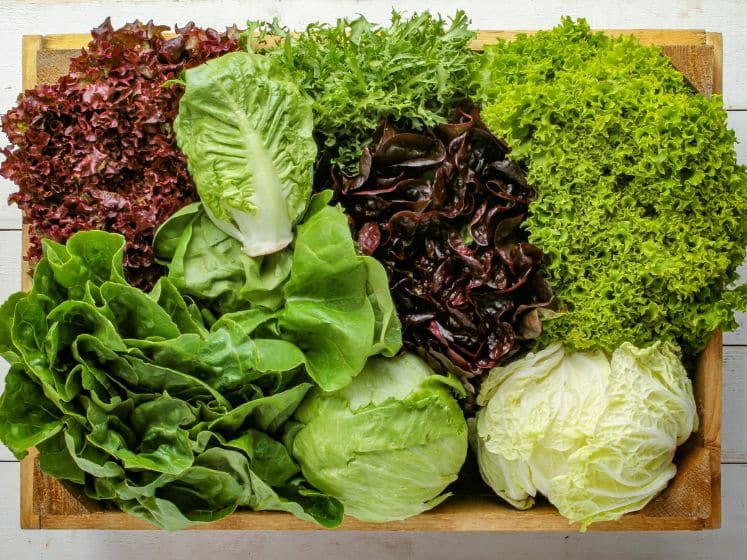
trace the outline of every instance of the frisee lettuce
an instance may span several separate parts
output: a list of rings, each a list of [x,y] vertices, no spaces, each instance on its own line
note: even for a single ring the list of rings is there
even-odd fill
[[[381,120],[388,119],[406,128],[420,129],[445,122],[458,102],[468,96],[474,54],[467,46],[475,34],[467,28],[469,20],[462,10],[456,12],[450,24],[426,11],[408,18],[393,10],[389,26],[380,26],[369,22],[362,16],[355,19],[338,19],[334,25],[313,23],[295,37],[276,24],[250,23],[242,42],[264,48],[263,33],[280,38],[277,47],[268,49],[266,54],[280,74],[290,76],[313,100],[315,134],[333,164],[339,165],[344,171],[355,173],[362,149],[370,140],[371,133]]]

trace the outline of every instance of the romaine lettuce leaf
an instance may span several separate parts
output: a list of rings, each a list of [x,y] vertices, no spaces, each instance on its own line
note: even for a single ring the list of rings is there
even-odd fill
[[[239,240],[245,254],[256,256],[277,252],[292,241],[292,226],[302,216],[311,193],[313,168],[316,155],[316,145],[312,135],[311,100],[300,92],[295,83],[273,70],[266,57],[250,52],[236,52],[227,54],[184,72],[185,90],[174,125],[178,145],[187,157],[188,168],[208,215],[220,229]]]

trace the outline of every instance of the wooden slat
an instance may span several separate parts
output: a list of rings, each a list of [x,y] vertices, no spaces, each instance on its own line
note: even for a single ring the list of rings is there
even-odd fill
[[[670,58],[672,65],[685,75],[690,83],[700,92],[707,97],[711,97],[714,92],[715,83],[714,78],[714,47],[710,45],[663,45],[661,51]]]
[[[706,45],[707,35],[704,29],[675,29],[669,30],[647,29],[605,29],[604,32],[612,36],[627,35],[635,35],[644,45]],[[91,39],[90,34],[50,34],[44,36],[41,49],[50,50],[78,50],[85,46]],[[529,30],[480,30],[470,46],[474,49],[479,50],[486,44],[494,43],[498,39],[511,40],[519,34],[531,34],[537,31]],[[169,36],[174,35],[168,32]]]
[[[37,529],[41,527],[41,516],[39,510],[39,504],[40,498],[38,490],[37,479],[41,474],[37,469],[36,460],[37,454],[36,449],[32,449],[24,460],[20,463],[20,527],[24,529]],[[34,499],[24,498],[32,495]]]
[[[620,533],[602,532],[579,534],[572,531],[553,533],[519,533],[469,532],[457,533],[365,532],[343,531],[291,532],[268,531],[260,532],[190,531],[175,533],[148,531],[133,532],[121,531],[22,531],[18,529],[18,463],[0,463],[0,557],[15,560],[37,560],[41,558],[71,558],[90,560],[101,558],[134,558],[140,560],[171,558],[200,558],[219,557],[223,560],[244,560],[249,557],[267,560],[307,559],[312,560],[340,560],[350,558],[385,558],[389,560],[436,560],[440,559],[481,560],[499,555],[508,558],[552,558],[622,560],[654,560],[662,558],[681,560],[730,560],[744,557],[744,529],[747,525],[747,465],[724,465],[724,527],[719,531],[698,532]]]
[[[710,478],[700,478],[696,476],[691,480],[695,486],[700,485],[702,490],[703,485],[710,483],[710,511],[706,528],[719,528],[721,523],[721,447],[722,413],[722,372],[723,368],[722,345],[722,336],[719,330],[711,338],[706,348],[699,358],[694,386],[694,390],[701,426],[699,433],[707,454],[704,458],[708,462],[710,473]],[[696,487],[692,487],[693,495],[700,490]],[[678,469],[683,470],[681,464]]]
[[[713,56],[713,89],[714,93],[723,94],[723,38],[722,33],[707,32],[706,35],[706,44],[713,47],[714,51]]]
[[[569,525],[552,507],[544,506],[525,511],[518,511],[500,503],[498,497],[453,497],[435,509],[403,521],[377,524],[364,523],[348,517],[339,529],[357,531],[437,531],[460,532],[496,531],[526,532],[543,531],[561,532],[578,531],[578,526]],[[255,512],[239,511],[217,522],[193,528],[192,530],[226,530],[303,531],[318,530],[318,526],[281,512]],[[154,529],[151,525],[120,512],[111,511],[87,514],[42,516],[42,527],[50,529],[112,529],[133,530]],[[620,521],[593,524],[588,531],[655,531],[700,530],[706,528],[706,519],[650,516],[634,514],[624,516]]]
[[[23,37],[22,50],[22,86],[24,90],[31,89],[38,83],[37,60],[37,53],[43,48],[42,43],[42,36],[36,35],[27,35]]]

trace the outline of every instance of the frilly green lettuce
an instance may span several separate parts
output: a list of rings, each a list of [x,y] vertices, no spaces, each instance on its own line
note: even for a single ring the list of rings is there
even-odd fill
[[[747,306],[747,284],[733,289],[730,284],[737,280],[736,268],[744,261],[747,238],[747,171],[736,162],[734,133],[727,128],[721,97],[698,95],[657,47],[645,47],[632,37],[611,38],[590,31],[586,22],[566,19],[555,29],[486,47],[477,77],[485,124],[509,143],[512,157],[528,167],[528,180],[540,192],[524,224],[533,242],[547,254],[549,282],[569,312],[543,324],[545,343],[557,341],[580,350],[602,348],[610,352],[625,341],[641,346],[653,340],[675,340],[689,356],[702,350],[714,328],[735,329],[734,310]]]
[[[582,531],[592,522],[618,519],[622,514],[640,509],[665,487],[676,471],[673,461],[675,451],[699,425],[691,383],[678,357],[677,348],[668,343],[656,343],[642,350],[626,342],[609,357],[601,351],[593,353],[568,352],[561,344],[555,344],[492,371],[482,386],[477,402],[481,407],[472,426],[471,440],[483,478],[499,496],[521,510],[531,507],[538,492],[545,495],[570,522],[581,522]]]

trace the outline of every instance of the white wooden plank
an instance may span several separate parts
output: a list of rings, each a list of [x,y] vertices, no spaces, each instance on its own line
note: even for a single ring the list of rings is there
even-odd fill
[[[745,404],[747,400],[747,346],[728,346],[724,348],[722,434],[722,462],[747,463],[747,408]]]
[[[738,141],[736,148],[738,162],[747,166],[747,111],[728,111],[728,125],[736,134]],[[737,320],[739,324],[739,329],[733,332],[724,334],[724,344],[736,344],[747,345],[747,313],[737,313]],[[747,259],[740,269],[741,282],[747,282]]]
[[[0,535],[5,531],[18,529],[19,525],[20,507],[20,463],[16,462],[0,462],[0,495],[3,497],[0,500]],[[0,537],[0,552],[2,549],[2,544],[6,539]]]
[[[736,134],[738,142],[736,146],[737,156],[738,162],[744,165],[747,165],[747,110],[734,110],[728,112],[728,125]]]
[[[736,313],[736,318],[739,326],[735,331],[724,333],[723,341],[725,345],[747,345],[747,313],[742,312],[740,313]],[[738,270],[740,277],[739,283],[747,282],[747,259]]]
[[[589,534],[455,533],[340,532],[336,531],[297,532],[183,532],[179,533],[107,531],[21,531],[18,527],[18,487],[19,469],[17,463],[0,463],[0,552],[4,558],[16,560],[69,558],[98,560],[103,555],[112,560],[130,558],[146,559],[219,557],[225,560],[249,558],[323,560],[385,558],[392,560],[435,560],[442,559],[478,560],[491,557],[633,560],[657,560],[663,558],[682,560],[726,560],[743,558],[743,532],[747,522],[747,465],[726,465],[723,469],[723,527],[720,531],[652,533]]]

